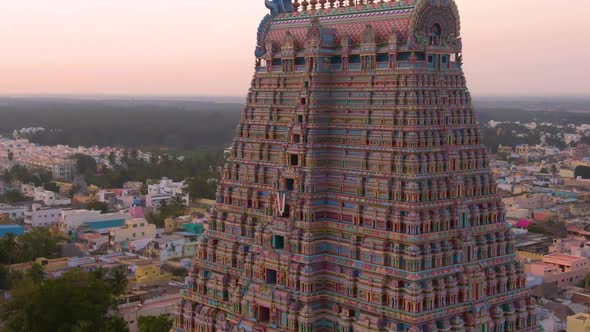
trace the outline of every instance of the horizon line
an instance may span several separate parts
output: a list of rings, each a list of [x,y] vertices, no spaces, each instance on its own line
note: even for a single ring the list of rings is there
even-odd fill
[[[4,94],[0,93],[0,98],[11,98],[34,99],[39,98],[62,99],[75,99],[96,98],[101,99],[118,98],[126,98],[157,99],[161,98],[166,99],[199,98],[200,99],[207,98],[220,99],[224,98],[233,99],[248,98],[244,95],[233,95],[211,94],[207,95],[201,94],[129,94],[123,93],[119,94],[115,93],[73,93],[69,94],[59,93],[40,93]],[[550,95],[546,94],[532,95],[495,94],[472,94],[472,98],[494,98],[517,99],[522,99],[533,98],[537,99],[556,98],[590,98],[590,94],[554,94]]]

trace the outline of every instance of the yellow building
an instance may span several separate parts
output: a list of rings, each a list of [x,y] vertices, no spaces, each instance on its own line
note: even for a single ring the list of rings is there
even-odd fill
[[[567,332],[583,332],[590,331],[590,314],[586,313],[579,313],[572,316],[567,316]]]
[[[165,233],[169,234],[178,231],[182,230],[182,225],[188,224],[192,222],[192,220],[191,216],[179,216],[181,217],[173,218],[166,218],[165,221]]]
[[[138,264],[134,266],[135,270],[135,282],[140,283],[155,281],[161,279],[161,275],[160,266],[151,262],[149,263],[144,263]]]
[[[23,272],[27,271],[31,269],[33,264],[36,263],[44,267],[45,272],[49,273],[57,271],[68,267],[68,258],[59,258],[53,259],[41,258],[37,258],[36,261],[9,265],[9,269],[12,271],[18,271]]]
[[[150,240],[154,239],[156,235],[156,226],[147,222],[145,218],[137,218],[135,219],[130,219],[126,220],[123,226],[118,228],[114,228],[110,229],[109,234],[109,242],[111,246],[127,241]]]

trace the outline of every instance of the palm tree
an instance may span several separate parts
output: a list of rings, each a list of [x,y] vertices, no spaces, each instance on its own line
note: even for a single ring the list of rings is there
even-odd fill
[[[9,162],[9,168],[12,168],[12,162],[14,158],[14,153],[10,150],[9,150],[7,155]]]
[[[125,294],[127,289],[128,281],[126,273],[120,268],[111,271],[109,278],[109,282],[111,286],[112,292],[117,296]]]
[[[17,236],[12,233],[8,233],[1,241],[0,244],[0,248],[4,251],[6,256],[7,256],[7,261],[8,265],[11,265],[13,260],[16,258],[19,247],[19,245],[17,241]]]

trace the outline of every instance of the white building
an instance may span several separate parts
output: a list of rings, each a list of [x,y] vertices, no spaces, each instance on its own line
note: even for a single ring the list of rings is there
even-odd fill
[[[35,185],[30,183],[24,184],[23,182],[20,187],[20,193],[24,196],[29,198],[33,198],[35,195]]]
[[[59,228],[61,232],[66,233],[78,229],[83,223],[90,222],[111,220],[120,219],[130,219],[130,214],[123,212],[109,213],[105,214],[101,214],[101,211],[87,210],[71,210],[63,210],[61,216],[59,223]]]
[[[193,257],[196,255],[196,251],[199,235],[184,233],[176,233],[174,234],[154,239],[147,247],[147,254],[153,259],[157,259],[162,263],[174,258]]]
[[[25,211],[25,225],[26,229],[30,229],[36,227],[48,227],[59,223],[62,211],[62,207],[44,207],[39,204],[32,204],[30,210],[31,211]]]
[[[67,205],[71,204],[71,199],[59,197],[57,193],[51,191],[45,190],[40,187],[34,188],[34,195],[33,199],[36,201],[43,201],[44,204],[48,206],[63,205]]]
[[[14,206],[0,203],[0,215],[4,214],[8,215],[9,219],[16,222],[24,220],[25,216],[25,211],[24,207],[20,206]]]
[[[148,246],[148,252],[149,256],[153,259],[158,259],[162,263],[163,263],[170,259],[179,258],[183,257],[183,249],[185,241],[184,236],[173,234],[175,235],[164,236],[153,240]]]
[[[148,194],[146,197],[146,207],[152,207],[156,208],[160,205],[162,201],[166,201],[178,196],[182,198],[184,205],[189,206],[190,202],[189,195],[185,193],[185,181],[177,182],[173,182],[173,180],[164,177],[156,184],[152,184],[148,185]]]

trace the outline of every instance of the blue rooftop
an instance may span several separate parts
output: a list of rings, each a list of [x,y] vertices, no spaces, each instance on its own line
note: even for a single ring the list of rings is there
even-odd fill
[[[24,228],[23,226],[15,225],[0,225],[0,237],[3,237],[11,233],[18,236],[19,235],[23,235],[24,233]]]
[[[98,221],[86,222],[81,225],[82,226],[86,226],[91,229],[94,230],[106,229],[120,227],[125,223],[125,219],[114,219],[110,220]]]

